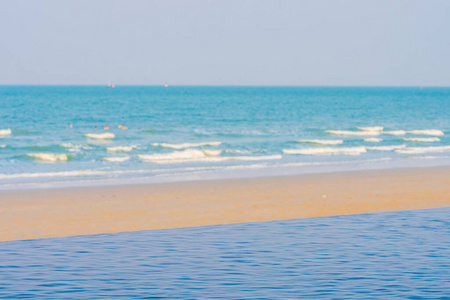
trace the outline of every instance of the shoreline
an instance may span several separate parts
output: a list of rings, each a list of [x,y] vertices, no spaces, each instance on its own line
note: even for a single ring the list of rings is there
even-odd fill
[[[5,241],[148,230],[250,222],[254,222],[377,212],[444,207],[450,206],[450,166],[443,167],[372,170],[252,178],[143,184],[26,190],[0,191],[0,241]]]

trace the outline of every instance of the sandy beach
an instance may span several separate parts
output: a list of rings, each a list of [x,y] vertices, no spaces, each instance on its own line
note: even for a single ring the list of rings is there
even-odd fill
[[[364,213],[444,207],[450,206],[450,167],[424,168],[365,171],[266,178],[184,182],[176,183],[73,188],[8,191],[0,191],[0,241],[31,239],[132,231],[247,222],[253,222]]]

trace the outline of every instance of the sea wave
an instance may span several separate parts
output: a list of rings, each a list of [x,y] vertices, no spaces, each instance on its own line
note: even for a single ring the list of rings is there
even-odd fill
[[[381,131],[385,128],[382,126],[374,126],[372,127],[356,127],[360,130],[365,131]]]
[[[103,133],[101,134],[89,133],[84,135],[87,136],[85,137],[96,139],[114,139],[115,137],[116,136],[112,133]]]
[[[189,149],[184,151],[175,151],[170,153],[164,154],[139,155],[138,154],[138,158],[144,161],[159,162],[163,161],[164,162],[176,161],[181,160],[192,160],[201,159],[206,157],[217,156],[221,154],[221,150],[203,150]]]
[[[159,143],[153,143],[152,145],[156,147],[160,147],[176,149],[181,149],[198,147],[205,146],[218,146],[222,143],[220,142],[204,142],[202,143],[183,143],[179,144]]]
[[[336,145],[341,144],[345,141],[341,140],[328,140],[310,139],[306,139],[302,140],[298,140],[295,142],[302,143],[320,144],[323,145]]]
[[[377,143],[375,142],[380,142],[383,140],[379,138],[365,138],[364,141],[367,142],[372,142]]]
[[[321,148],[317,148],[295,149],[283,149],[283,153],[290,154],[314,155],[359,155],[363,153],[367,152],[366,147],[361,147],[337,148],[325,147]]]
[[[4,129],[0,130],[0,136],[10,135],[11,133],[11,129]]]
[[[161,164],[181,163],[190,162],[218,162],[238,160],[241,161],[248,161],[269,160],[280,159],[283,157],[280,155],[262,156],[220,156],[222,152],[221,150],[205,150],[190,149],[183,151],[177,151],[166,154],[138,155],[138,158],[144,161]]]
[[[368,147],[365,149],[369,150],[386,151],[390,151],[399,149],[403,149],[407,146],[405,145],[391,145],[389,146],[382,146]]]
[[[444,134],[444,132],[440,130],[436,129],[429,129],[427,130],[418,130],[408,131],[409,134],[426,135],[439,136],[443,136]]]
[[[376,136],[380,135],[380,131],[371,131],[367,130],[363,131],[355,131],[337,130],[326,130],[326,132],[331,134],[338,135],[345,135],[364,136]]]
[[[402,139],[405,141],[418,142],[439,142],[440,140],[439,138],[435,137],[431,138],[406,138]]]
[[[70,157],[66,154],[61,154],[43,153],[30,153],[32,154],[27,154],[27,156],[33,158],[38,161],[45,162],[57,162],[68,161]]]
[[[398,135],[405,135],[406,133],[406,131],[402,130],[393,130],[391,131],[384,131],[380,132],[383,134],[392,135],[400,136]]]
[[[132,145],[134,146],[124,146],[110,147],[106,147],[107,151],[112,152],[129,152],[136,148],[138,146]]]
[[[128,156],[124,156],[120,157],[103,157],[103,160],[110,162],[123,162],[128,160],[131,158]]]
[[[397,153],[408,154],[416,154],[429,153],[433,153],[450,152],[450,146],[435,146],[433,147],[409,147],[404,149],[396,150]]]
[[[6,148],[8,146],[6,145],[0,145],[0,148]]]
[[[72,152],[74,152],[82,150],[87,150],[94,149],[90,146],[85,144],[80,144],[66,143],[62,143],[64,144],[60,144],[60,148],[61,147],[65,148]]]

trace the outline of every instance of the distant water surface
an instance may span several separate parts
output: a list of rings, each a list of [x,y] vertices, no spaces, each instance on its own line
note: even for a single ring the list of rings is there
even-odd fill
[[[415,166],[431,166],[450,165],[450,88],[405,88],[297,87],[177,87],[119,86],[112,88],[97,86],[0,86],[0,188],[19,188],[25,184],[63,184],[77,181],[80,185],[112,181],[162,181],[284,174],[293,174],[344,169],[361,169]]]
[[[9,242],[0,242],[0,298],[11,299],[24,298],[47,299],[232,299],[327,299],[331,298],[386,299],[450,299],[450,207],[436,209],[277,221],[136,232]]]

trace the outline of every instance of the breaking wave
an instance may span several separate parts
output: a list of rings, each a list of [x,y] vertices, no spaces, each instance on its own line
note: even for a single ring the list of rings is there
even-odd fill
[[[431,129],[427,130],[418,130],[408,131],[409,134],[426,135],[438,136],[442,136],[444,135],[443,131],[435,129]]]
[[[310,139],[306,139],[302,140],[298,140],[295,142],[302,143],[320,144],[323,145],[336,145],[341,144],[345,141],[341,140],[328,140]]]
[[[69,160],[69,156],[65,154],[61,154],[43,153],[33,153],[31,154],[27,154],[27,156],[33,158],[38,161],[45,162],[58,162],[67,161]]]
[[[375,142],[380,142],[383,140],[379,138],[365,138],[364,141],[367,142],[372,142],[377,143]]]
[[[64,144],[60,144],[60,148],[61,147],[65,148],[72,152],[76,152],[82,150],[86,150],[93,149],[91,146],[83,144],[78,144],[66,143],[62,143]]]
[[[176,149],[181,149],[198,147],[205,146],[218,146],[222,143],[220,142],[204,142],[202,143],[184,143],[178,144],[158,143],[153,143],[152,145],[156,147],[160,147]]]
[[[118,146],[116,147],[107,147],[107,151],[112,152],[129,152],[136,148],[138,146]]]
[[[122,157],[103,157],[104,162],[105,161],[112,162],[123,162],[128,160],[131,158],[128,156],[124,156]]]
[[[220,156],[222,152],[221,150],[205,150],[189,149],[184,151],[177,151],[166,154],[138,155],[138,158],[144,161],[161,164],[179,163],[192,162],[219,162],[236,160],[243,161],[271,160],[277,159],[281,159],[282,155],[262,156]]]
[[[374,126],[372,127],[356,127],[360,130],[365,131],[381,131],[385,128],[382,126]]]
[[[2,129],[4,130],[0,130],[0,136],[10,135],[11,133],[11,129]]]
[[[383,146],[367,147],[367,150],[387,151],[397,150],[398,149],[402,149],[406,147],[406,145],[393,145],[389,146]]]
[[[338,148],[324,147],[322,148],[318,148],[296,149],[283,149],[283,153],[290,154],[315,155],[359,155],[363,153],[367,152],[366,147],[358,147],[342,148]]]
[[[440,140],[439,138],[435,137],[431,138],[406,138],[402,139],[405,141],[418,142],[439,142]]]
[[[114,139],[115,137],[116,136],[112,133],[103,133],[101,134],[89,133],[84,135],[87,136],[85,137],[96,139]]]
[[[380,131],[374,131],[376,130],[368,131],[370,130],[356,131],[337,130],[327,130],[326,132],[331,134],[340,135],[344,135],[363,136],[376,136],[380,135]]]
[[[450,146],[437,146],[435,147],[409,147],[404,149],[396,150],[397,153],[408,154],[418,154],[429,153],[433,153],[450,152]]]
[[[392,131],[384,131],[380,132],[383,134],[392,135],[400,136],[398,135],[405,135],[406,133],[406,131],[402,130],[394,130]]]

